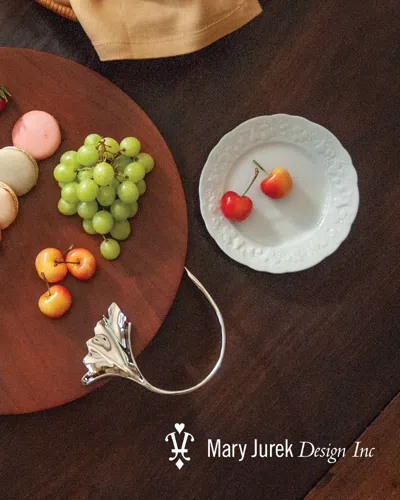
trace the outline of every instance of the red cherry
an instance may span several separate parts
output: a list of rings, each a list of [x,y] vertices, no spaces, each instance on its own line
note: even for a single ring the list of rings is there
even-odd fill
[[[227,191],[223,196],[221,200],[221,209],[225,217],[230,220],[237,221],[242,221],[246,219],[250,214],[252,210],[253,206],[252,200],[247,196],[239,196],[236,192],[232,191]]]
[[[4,86],[0,84],[0,113],[6,106],[8,101],[8,97],[6,96],[10,96],[9,92],[7,90]]]
[[[221,210],[226,218],[230,220],[239,222],[245,220],[250,214],[252,210],[253,206],[252,201],[246,194],[253,184],[257,177],[259,173],[259,169],[255,167],[255,174],[252,180],[249,185],[245,191],[241,196],[233,191],[229,191],[224,194],[221,200]]]

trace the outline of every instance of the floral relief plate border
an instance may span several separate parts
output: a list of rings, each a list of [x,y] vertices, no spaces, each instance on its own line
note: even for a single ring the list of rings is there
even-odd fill
[[[208,231],[222,250],[233,259],[256,270],[277,273],[300,271],[315,265],[335,251],[347,236],[358,211],[359,197],[357,182],[357,174],[350,157],[337,138],[325,128],[302,117],[283,114],[256,117],[243,123],[224,136],[211,152],[202,171],[199,186],[200,209]],[[329,185],[329,193],[326,213],[318,226],[304,239],[296,244],[270,247],[256,242],[245,237],[238,231],[237,226],[225,218],[220,209],[220,202],[230,170],[239,156],[254,147],[272,141],[281,141],[296,145],[311,151],[318,160],[318,164],[325,170]]]

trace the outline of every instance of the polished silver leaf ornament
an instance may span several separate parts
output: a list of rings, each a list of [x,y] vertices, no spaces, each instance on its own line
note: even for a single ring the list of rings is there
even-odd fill
[[[226,339],[224,320],[217,305],[211,296],[201,283],[189,270],[185,268],[187,275],[208,300],[213,308],[219,321],[221,333],[221,343],[219,356],[215,365],[206,377],[196,385],[182,390],[166,390],[155,387],[146,380],[140,371],[131,348],[131,324],[116,303],[112,303],[108,310],[108,317],[104,316],[94,328],[95,336],[87,341],[88,353],[83,360],[88,370],[82,379],[82,384],[87,386],[105,377],[118,376],[131,380],[156,393],[173,395],[189,393],[199,388],[208,382],[220,368],[225,351]]]

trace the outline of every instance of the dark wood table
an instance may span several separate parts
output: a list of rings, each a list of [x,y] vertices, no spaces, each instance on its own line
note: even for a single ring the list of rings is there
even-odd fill
[[[67,56],[101,73],[122,88],[151,116],[170,147],[182,177],[188,206],[189,224],[188,266],[214,295],[226,318],[228,343],[225,361],[219,375],[204,389],[184,397],[161,397],[123,380],[114,380],[88,396],[73,403],[40,413],[0,418],[0,496],[1,500],[50,499],[86,500],[171,499],[267,499],[294,500],[309,495],[310,500],[400,498],[399,413],[400,363],[399,306],[400,194],[399,171],[399,1],[272,0],[263,2],[264,13],[244,28],[197,53],[175,58],[146,61],[100,62],[79,24],[67,21],[26,0],[3,0],[0,11],[0,46],[30,47]],[[349,237],[336,253],[312,269],[294,274],[273,275],[254,272],[228,259],[210,238],[201,219],[197,190],[200,172],[210,150],[223,134],[250,117],[279,112],[302,115],[329,128],[349,150],[359,175],[360,210]],[[216,320],[197,291],[184,279],[172,309],[155,339],[140,357],[141,369],[155,384],[176,388],[201,378],[217,357]],[[372,458],[353,458],[351,449],[336,465],[323,458],[216,458],[207,458],[207,439],[219,439],[223,442],[252,444],[255,438],[264,443],[309,441],[320,447],[350,447],[357,441],[375,452]],[[191,460],[179,471],[169,460],[171,446],[164,438],[181,421],[195,438],[189,449]]]

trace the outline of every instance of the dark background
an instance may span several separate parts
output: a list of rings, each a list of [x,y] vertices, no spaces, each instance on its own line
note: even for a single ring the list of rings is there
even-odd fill
[[[350,446],[400,390],[399,284],[400,196],[399,169],[399,9],[397,1],[274,0],[262,2],[263,14],[243,28],[195,54],[166,59],[143,61],[100,62],[79,24],[65,20],[26,0],[2,0],[0,11],[0,45],[34,48],[67,56],[101,73],[122,88],[147,112],[162,133],[173,154],[180,171],[188,205],[189,225],[188,267],[200,277],[221,307],[227,323],[228,341],[226,357],[221,371],[209,385],[194,394],[177,398],[154,395],[129,382],[114,380],[93,394],[63,407],[35,414],[0,417],[0,496],[1,500],[30,499],[241,499],[301,499],[332,467],[323,459],[248,459],[240,463],[233,459],[207,459],[207,438],[233,443],[272,442],[308,440],[320,446]],[[198,179],[208,154],[221,136],[248,118],[278,112],[301,115],[330,129],[350,152],[359,176],[360,210],[349,237],[336,253],[312,269],[294,274],[272,275],[255,272],[229,260],[207,234],[199,212]],[[140,367],[153,383],[178,388],[200,379],[215,360],[217,349],[217,324],[203,299],[185,279],[170,314],[155,339],[140,357]],[[177,422],[183,422],[196,439],[190,449],[191,461],[180,471],[168,460],[171,445],[163,440]],[[381,498],[373,489],[372,481],[369,499]]]

